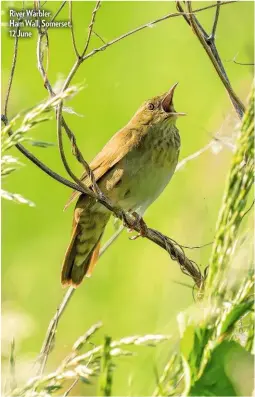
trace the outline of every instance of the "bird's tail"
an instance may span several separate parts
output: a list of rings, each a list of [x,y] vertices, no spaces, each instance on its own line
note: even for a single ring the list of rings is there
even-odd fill
[[[82,281],[85,275],[89,277],[93,271],[99,255],[100,242],[106,225],[109,219],[110,215],[109,213],[96,212],[96,210],[76,208],[74,213],[73,230],[71,240],[66,252],[63,264],[61,276],[61,281],[63,286],[71,285],[76,288]]]

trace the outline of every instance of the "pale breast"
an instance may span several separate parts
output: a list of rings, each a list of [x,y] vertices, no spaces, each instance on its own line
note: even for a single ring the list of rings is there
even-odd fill
[[[133,148],[103,179],[100,184],[102,189],[107,194],[109,198],[118,204],[124,209],[128,211],[136,211],[142,215],[150,204],[158,197],[168,184],[175,170],[178,160],[180,145],[180,139],[178,129],[173,125],[168,128],[159,128],[149,132],[137,147]]]

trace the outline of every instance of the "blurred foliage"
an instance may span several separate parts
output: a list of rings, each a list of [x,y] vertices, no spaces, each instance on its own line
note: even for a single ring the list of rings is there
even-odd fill
[[[235,245],[234,243],[241,223],[246,211],[247,199],[254,183],[254,90],[249,101],[249,108],[244,117],[242,124],[242,128],[236,143],[237,149],[234,154],[227,183],[222,206],[218,221],[214,243],[210,261],[210,270],[208,278],[208,289],[212,286],[214,295],[219,294],[219,284],[224,285],[221,279],[225,269],[229,262],[234,252]],[[226,283],[228,278],[226,276]]]
[[[221,294],[221,306],[211,301],[206,307],[193,306],[192,290],[180,284],[188,281],[178,268],[162,250],[145,240],[129,241],[125,232],[100,261],[91,279],[85,281],[75,294],[58,326],[57,343],[50,357],[48,368],[49,375],[68,354],[72,341],[94,322],[103,320],[104,332],[115,340],[126,334],[172,334],[173,338],[153,350],[148,349],[131,358],[119,358],[114,374],[111,392],[115,395],[150,395],[155,387],[154,395],[175,395],[179,391],[192,395],[219,394],[219,388],[212,390],[211,377],[220,372],[227,392],[242,393],[240,383],[249,391],[250,355],[254,331],[251,326],[252,316],[246,314],[251,308],[250,247],[251,221],[248,214],[243,220],[238,248],[227,267],[235,277],[226,290],[235,289],[235,299],[229,303],[227,295]],[[146,214],[145,219],[149,225],[168,235],[184,245],[198,246],[214,239],[214,230],[235,140],[235,127],[238,121],[227,96],[206,55],[182,18],[173,18],[148,28],[114,45],[85,62],[74,79],[74,83],[85,83],[85,89],[69,101],[70,108],[66,117],[76,135],[78,144],[87,160],[91,160],[109,138],[125,124],[143,101],[164,91],[176,81],[180,81],[175,104],[176,110],[188,112],[178,123],[182,139],[181,159],[202,148],[217,134],[220,150],[208,150],[179,171],[161,196]],[[17,191],[34,202],[37,207],[15,206],[10,202],[3,202],[2,220],[3,232],[2,242],[3,360],[4,374],[9,373],[8,364],[12,338],[15,337],[16,377],[19,385],[31,376],[32,360],[36,357],[51,316],[61,299],[62,293],[59,280],[60,264],[68,242],[72,212],[63,214],[62,209],[70,193],[65,187],[50,179],[11,148],[8,154],[26,165],[2,181],[5,191]],[[245,104],[253,74],[253,67],[234,64],[233,60],[238,52],[238,61],[250,63],[254,59],[253,20],[254,3],[241,2],[222,7],[216,41],[232,85]],[[123,33],[175,10],[175,2],[103,2],[96,19],[95,31],[106,42]],[[9,106],[9,119],[43,101],[48,97],[36,65],[36,30],[32,30],[33,38],[20,40],[17,66]],[[48,76],[57,89],[72,66],[75,59],[69,29],[49,29],[49,63]],[[83,48],[94,2],[75,2],[73,6],[74,26],[79,48]],[[8,32],[10,28],[2,26],[2,92],[6,93],[13,52],[13,41]],[[33,147],[34,154],[58,172],[65,174],[55,146],[44,148]],[[35,126],[32,138],[38,142],[53,142],[56,127],[54,119]],[[210,247],[188,251],[189,256],[204,267],[209,263]],[[96,395],[96,381],[89,385],[79,382],[72,391],[73,395]],[[22,9],[22,2],[2,2],[2,22],[9,22],[8,8]],[[211,26],[214,12],[209,10],[199,14],[199,20],[207,27]],[[241,333],[245,340],[241,348],[238,333],[239,321],[247,322],[247,331]],[[170,352],[176,350],[179,338],[175,319],[177,315],[182,339],[180,346],[181,357]],[[240,362],[234,381],[229,375],[233,360]],[[60,2],[47,2],[44,7],[54,13],[59,8]],[[93,35],[91,49],[102,44],[99,36]],[[66,5],[57,19],[62,20],[69,18]],[[70,159],[77,174],[82,171],[70,153]],[[113,232],[115,226],[109,225],[105,239]],[[226,366],[225,359],[232,350],[234,355]],[[102,337],[95,335],[95,344],[99,345]],[[199,2],[199,8],[209,3]],[[34,7],[31,1],[26,7]],[[243,26],[237,32],[236,26]]]

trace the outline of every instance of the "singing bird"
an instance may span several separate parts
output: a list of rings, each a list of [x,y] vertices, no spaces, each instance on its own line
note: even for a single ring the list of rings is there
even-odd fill
[[[174,111],[173,96],[177,83],[168,92],[147,101],[141,106],[125,127],[116,133],[93,160],[90,165],[100,189],[113,203],[117,204],[126,211],[134,212],[142,217],[146,209],[152,204],[165,188],[173,175],[177,164],[180,148],[180,138],[176,123],[178,116],[185,114]],[[65,208],[74,200],[78,198],[74,211],[72,237],[64,258],[61,279],[63,286],[70,285],[77,287],[85,276],[90,276],[99,255],[100,241],[111,214],[109,210],[90,196],[74,191]],[[87,187],[91,188],[91,180],[85,172],[80,179]]]

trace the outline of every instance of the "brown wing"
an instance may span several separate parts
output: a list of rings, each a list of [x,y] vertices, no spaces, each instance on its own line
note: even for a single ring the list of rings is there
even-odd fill
[[[134,129],[132,125],[128,125],[116,133],[98,154],[91,163],[90,167],[94,173],[95,179],[97,182],[106,173],[117,163],[129,152],[130,148],[134,147],[138,145],[141,138],[141,134],[138,134],[135,128]],[[66,204],[64,208],[65,209],[76,199],[82,194],[80,192],[74,191]],[[81,177],[81,181],[88,187],[92,186],[91,185],[91,181],[86,172],[84,172]]]

